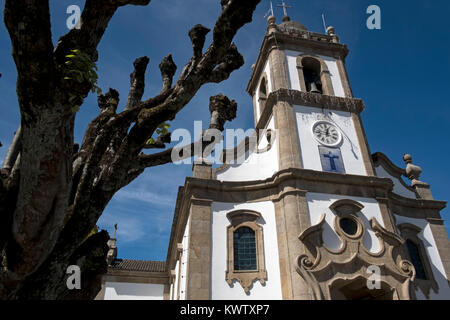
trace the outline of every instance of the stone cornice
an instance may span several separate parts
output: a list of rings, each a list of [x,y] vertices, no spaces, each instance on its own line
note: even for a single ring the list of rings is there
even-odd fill
[[[313,93],[304,92],[296,90],[284,89],[280,89],[270,93],[267,99],[265,108],[258,121],[256,129],[264,128],[272,113],[272,108],[277,102],[282,101],[295,105],[309,106],[314,107],[323,108],[331,110],[344,111],[359,114],[365,109],[365,105],[361,99],[352,98],[346,97],[346,98]]]
[[[194,190],[199,188],[215,192],[249,192],[264,189],[271,189],[278,190],[278,187],[288,181],[296,181],[295,185],[301,184],[301,182],[310,183],[314,183],[318,185],[325,184],[350,185],[361,186],[378,189],[384,194],[392,190],[393,184],[391,180],[386,178],[381,178],[370,176],[351,175],[347,174],[345,175],[334,173],[303,169],[292,168],[279,171],[270,178],[265,180],[247,181],[227,181],[209,180],[187,177],[185,187],[185,194],[196,194]],[[300,190],[308,192],[316,192],[301,187]],[[212,201],[217,201],[212,192]],[[274,195],[271,198],[272,201],[278,197]]]
[[[366,107],[361,99],[354,98],[331,96],[315,93],[304,92],[296,90],[284,89],[280,89],[269,94],[266,104],[266,106],[272,106],[279,101],[284,101],[292,104],[306,106],[318,107],[333,110],[350,112],[358,114],[362,112]]]
[[[437,210],[439,211],[445,208],[447,203],[446,201],[429,200],[419,199],[406,198],[391,192],[389,195],[389,199],[392,204],[398,205],[403,207],[421,209],[426,209]],[[402,215],[401,213],[398,215]]]
[[[172,270],[176,262],[176,245],[182,238],[186,223],[188,218],[190,205],[196,199],[209,202],[213,201],[222,202],[243,202],[278,201],[288,194],[294,192],[302,194],[309,192],[324,193],[357,197],[365,197],[389,201],[395,207],[394,214],[416,218],[432,218],[441,219],[439,211],[446,207],[446,202],[432,200],[410,199],[392,193],[393,183],[391,179],[372,176],[365,176],[333,173],[303,169],[289,168],[278,172],[268,179],[252,181],[224,181],[187,177],[183,188],[179,189],[167,258],[167,269]]]
[[[266,34],[262,43],[256,63],[247,86],[247,91],[251,96],[263,71],[265,64],[272,49],[277,48],[285,50],[312,51],[321,54],[338,58],[345,59],[349,51],[346,45],[332,42],[332,37],[322,34],[315,33],[307,31],[287,32],[281,32],[277,31],[270,34]]]

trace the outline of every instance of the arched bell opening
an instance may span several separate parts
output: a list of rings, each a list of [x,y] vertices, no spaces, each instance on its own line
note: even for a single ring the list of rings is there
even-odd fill
[[[323,94],[322,82],[320,77],[321,71],[321,65],[319,61],[311,57],[307,57],[302,60],[303,67],[303,71],[305,82],[307,92]]]
[[[263,112],[265,108],[266,103],[268,94],[268,90],[267,77],[268,76],[264,75],[261,80],[259,87],[258,97],[259,107],[259,114],[261,115]]]
[[[330,72],[324,60],[319,57],[314,56],[310,55],[302,55],[297,57],[297,66],[300,86],[301,91],[306,92],[322,94],[332,96],[334,96],[334,90],[332,85]]]

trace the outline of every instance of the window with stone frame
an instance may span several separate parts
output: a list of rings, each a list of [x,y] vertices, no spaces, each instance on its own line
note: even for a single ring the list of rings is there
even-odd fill
[[[240,283],[246,293],[249,294],[250,288],[253,282],[258,280],[264,285],[267,278],[267,274],[265,266],[263,235],[263,228],[258,222],[262,218],[260,213],[250,210],[238,210],[226,214],[230,224],[227,228],[227,260],[226,281],[230,286],[236,281]]]
[[[268,92],[267,81],[267,77],[268,76],[264,75],[261,80],[259,87],[258,101],[259,103],[259,114],[261,115],[263,112],[267,99]]]
[[[410,262],[413,264],[416,274],[414,282],[414,286],[421,289],[421,290],[428,299],[431,288],[436,293],[438,293],[439,288],[433,274],[431,265],[423,242],[418,235],[422,232],[422,229],[415,225],[408,223],[404,223],[397,226],[405,242],[405,250]]]

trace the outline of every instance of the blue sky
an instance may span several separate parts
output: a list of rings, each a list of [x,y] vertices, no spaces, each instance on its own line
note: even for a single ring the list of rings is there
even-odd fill
[[[450,154],[448,138],[450,125],[450,103],[448,98],[450,67],[450,36],[447,23],[450,12],[450,2],[446,0],[436,1],[339,0],[319,0],[311,1],[289,0],[291,19],[301,21],[310,31],[323,32],[321,14],[326,13],[327,23],[334,26],[342,42],[347,44],[350,50],[346,63],[354,95],[364,100],[366,107],[362,117],[371,151],[384,153],[398,166],[403,167],[402,155],[407,152],[412,154],[415,163],[423,168],[421,180],[430,183],[435,199],[449,200],[450,171],[447,164]],[[172,53],[179,72],[191,56],[191,46],[187,33],[197,22],[212,29],[220,11],[220,0],[154,0],[146,7],[127,6],[119,9],[111,22],[99,47],[99,86],[105,91],[111,86],[121,93],[121,108],[128,94],[129,79],[134,59],[146,55],[150,57],[145,98],[158,94],[161,85],[158,64],[165,55]],[[148,170],[128,186],[119,191],[107,207],[98,224],[112,233],[114,222],[119,224],[118,236],[119,256],[132,259],[165,260],[177,191],[191,173],[191,165],[167,165]],[[267,24],[264,16],[269,7],[269,0],[262,0],[254,15],[253,22],[240,30],[235,41],[245,60],[245,65],[224,82],[204,86],[172,123],[171,129],[184,128],[193,131],[193,120],[203,120],[206,126],[209,120],[208,104],[210,96],[220,92],[239,102],[237,117],[227,128],[253,128],[253,110],[250,96],[245,91],[252,65],[256,60]],[[0,27],[0,138],[4,146],[0,150],[2,160],[20,120],[17,98],[15,91],[16,71],[11,55],[10,41],[3,22]],[[51,1],[52,28],[54,43],[66,31],[66,8],[73,4],[83,7],[85,1],[73,0]],[[81,142],[86,125],[98,114],[95,96],[89,95],[77,116],[75,132],[76,141]],[[380,6],[382,15],[382,30],[368,30],[366,26],[366,8],[373,4]],[[441,212],[449,230],[449,208]],[[282,10],[276,7],[277,22],[281,22]],[[211,39],[209,34],[206,46]]]

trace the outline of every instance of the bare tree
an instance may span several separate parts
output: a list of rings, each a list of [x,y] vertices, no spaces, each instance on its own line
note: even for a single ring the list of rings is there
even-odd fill
[[[172,150],[168,149],[158,153],[144,154],[143,149],[156,147],[163,148],[170,139],[167,134],[148,140],[165,121],[173,120],[179,111],[188,104],[203,84],[214,82],[218,83],[228,78],[231,73],[243,65],[243,58],[232,41],[238,30],[252,19],[252,15],[260,0],[221,0],[222,11],[214,26],[212,44],[203,51],[206,35],[210,30],[200,25],[195,25],[189,33],[193,48],[193,56],[184,67],[177,81],[173,84],[176,66],[169,54],[159,65],[162,77],[162,88],[158,96],[142,101],[145,86],[144,77],[149,58],[138,58],[134,63],[134,71],[131,75],[129,95],[124,110],[118,113],[119,93],[113,89],[97,98],[101,113],[89,124],[79,151],[74,146],[74,124],[77,108],[95,85],[95,76],[91,72],[92,64],[98,59],[97,47],[111,19],[119,7],[127,5],[147,5],[151,0],[86,0],[81,19],[81,29],[73,29],[61,38],[54,48],[51,38],[49,0],[6,0],[4,18],[12,43],[14,60],[18,71],[17,90],[21,116],[21,125],[5,159],[0,188],[0,299],[45,299],[92,298],[99,290],[99,275],[106,270],[106,242],[109,236],[105,231],[93,232],[97,222],[107,204],[118,190],[130,183],[147,168],[170,163]],[[234,119],[237,104],[223,95],[210,98],[211,128],[223,128],[224,121]],[[68,291],[65,284],[66,270],[71,263],[81,266],[84,289]]]

